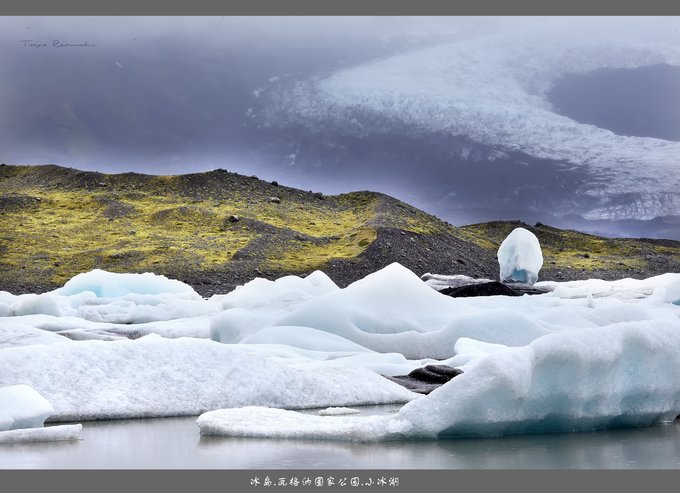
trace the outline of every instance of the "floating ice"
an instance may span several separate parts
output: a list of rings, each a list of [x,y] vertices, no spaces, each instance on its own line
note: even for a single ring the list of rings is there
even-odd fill
[[[239,437],[291,438],[308,439],[354,440],[358,435],[365,440],[380,440],[384,435],[389,421],[381,416],[322,416],[306,414],[282,409],[275,409],[260,407],[247,407],[239,409],[223,409],[202,414],[197,420],[201,435],[213,435]]]
[[[79,274],[67,281],[64,286],[56,291],[57,294],[64,296],[76,295],[85,292],[91,292],[101,298],[110,298],[134,294],[186,293],[200,299],[199,295],[194,291],[192,287],[180,281],[169,279],[164,276],[151,273],[134,274],[126,273],[114,273],[96,269],[86,273]]]
[[[53,414],[54,409],[48,400],[43,397],[39,392],[27,385],[18,385],[4,386],[4,383],[0,383],[0,425],[0,431],[7,429],[33,428],[42,427],[46,419]]]
[[[319,426],[329,426],[322,436],[349,439],[384,439],[403,436],[478,435],[652,423],[677,413],[680,317],[677,292],[680,274],[667,274],[644,280],[540,282],[553,291],[538,296],[453,298],[440,294],[407,269],[395,263],[341,290],[319,272],[301,279],[292,276],[275,281],[256,280],[229,294],[203,299],[186,289],[175,293],[139,293],[136,286],[119,296],[97,297],[94,291],[63,295],[57,291],[50,294],[61,315],[31,314],[0,317],[0,386],[29,384],[55,407],[51,420],[114,418],[195,414],[215,409],[263,406],[291,409],[336,407],[413,401],[392,418],[363,420],[363,416],[321,416],[296,436],[314,437]],[[405,375],[417,367],[443,363],[463,369],[464,373],[423,398],[378,375]],[[253,422],[258,414],[243,417],[238,429],[264,437],[276,432],[276,422]],[[0,292],[0,303],[9,308],[22,300],[36,300]],[[16,427],[14,416],[0,408],[0,428]],[[215,414],[224,424],[242,411]],[[307,420],[296,415],[284,414],[285,419]],[[268,410],[266,416],[275,417],[279,411]]]
[[[383,417],[336,417],[310,416],[288,411],[251,408],[247,410],[220,410],[200,416],[197,422],[203,434],[237,436],[374,441],[401,438],[433,438],[451,436],[492,436],[521,433],[590,430],[609,427],[638,426],[673,420],[680,412],[680,320],[670,324],[658,322],[616,324],[596,331],[585,329],[546,335],[523,347],[502,349],[494,347],[490,353],[467,366],[465,372],[423,398],[408,403],[395,415]]]
[[[61,312],[58,305],[56,297],[50,293],[45,293],[40,295],[32,294],[23,295],[16,297],[16,301],[9,306],[9,315],[18,316],[36,314],[44,314],[56,316],[60,316]]]
[[[596,279],[581,280],[564,282],[546,281],[538,282],[537,286],[544,287],[552,291],[548,296],[564,299],[575,298],[585,298],[589,294],[596,298],[613,298],[625,301],[643,300],[652,296],[656,293],[664,302],[672,302],[673,294],[680,285],[680,273],[668,273],[640,280],[628,278],[611,281],[607,281]]]
[[[498,250],[497,255],[500,266],[500,277],[501,281],[506,281],[510,280],[524,283],[533,284],[537,281],[539,272],[543,263],[543,258],[539,242],[535,235],[529,231],[523,228],[515,228],[503,241]]]
[[[79,439],[82,428],[80,423],[75,425],[65,425],[25,429],[19,429],[7,431],[0,431],[0,443],[20,443],[33,442],[56,441],[67,441]]]
[[[330,407],[317,412],[321,416],[336,416],[347,415],[360,414],[361,412],[360,410],[351,408],[341,407]]]
[[[71,420],[190,415],[224,407],[256,405],[290,408],[307,408],[405,402],[417,396],[370,370],[359,368],[316,368],[309,370],[292,368],[261,355],[254,346],[248,346],[253,354],[246,353],[247,348],[191,338],[167,339],[157,336],[148,336],[132,341],[93,341],[2,349],[0,353],[0,386],[23,382],[29,384],[47,398],[55,408],[51,420]]]
[[[320,271],[316,271],[303,278],[295,276],[285,276],[274,281],[261,278],[257,278],[237,288],[227,295],[214,297],[220,300],[223,309],[233,308],[252,309],[280,309],[291,308],[303,302],[328,293],[339,290],[338,286],[325,274]]]
[[[447,342],[456,335],[442,331],[453,317],[476,311],[430,288],[412,272],[399,264],[394,263],[377,272],[373,273],[343,289],[332,291],[300,305],[293,310],[275,315],[268,319],[260,312],[253,314],[243,312],[238,314],[225,313],[222,319],[213,320],[212,332],[223,342],[239,342],[264,327],[289,326],[304,326],[337,335],[370,349],[386,353],[397,352],[409,358],[442,357],[452,356],[453,341]]]

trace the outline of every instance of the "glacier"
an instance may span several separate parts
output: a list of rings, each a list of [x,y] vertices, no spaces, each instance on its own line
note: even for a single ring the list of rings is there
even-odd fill
[[[565,205],[561,212],[581,214],[587,219],[648,219],[680,213],[680,176],[677,172],[677,157],[680,153],[680,143],[652,138],[617,135],[608,130],[577,122],[556,112],[546,96],[552,87],[564,74],[581,74],[603,68],[634,68],[661,64],[680,65],[680,38],[673,19],[666,20],[663,28],[642,19],[608,18],[578,20],[554,18],[536,20],[529,25],[521,20],[507,19],[504,28],[414,50],[291,83],[274,82],[264,89],[260,99],[267,102],[257,116],[263,126],[315,129],[330,128],[359,138],[409,128],[413,134],[465,136],[501,155],[518,151],[536,158],[563,162],[586,173],[588,178],[579,192],[582,200]],[[451,148],[450,153],[459,152],[461,158],[467,161],[469,150]],[[371,116],[362,122],[362,114]]]
[[[9,308],[0,319],[0,388],[25,384],[45,398],[53,410],[44,419],[55,421],[197,415],[201,434],[365,440],[475,436],[649,425],[674,419],[680,408],[680,273],[670,273],[646,279],[590,280],[563,282],[537,281],[546,292],[538,295],[453,298],[440,293],[403,266],[394,263],[342,289],[319,271],[306,277],[289,276],[273,281],[255,279],[230,293],[203,299],[172,282],[151,293],[139,287],[125,288],[130,278],[106,275],[109,291],[104,298],[90,289],[39,294],[50,302],[33,303],[34,297],[0,292],[0,303]],[[464,372],[426,396],[415,394],[388,379],[430,364],[446,364]],[[404,403],[393,415],[362,416],[361,405]],[[0,404],[0,426],[7,432],[17,418]],[[304,409],[326,409],[312,416],[295,411]],[[172,306],[165,316],[148,314]],[[14,310],[29,300],[32,310]]]

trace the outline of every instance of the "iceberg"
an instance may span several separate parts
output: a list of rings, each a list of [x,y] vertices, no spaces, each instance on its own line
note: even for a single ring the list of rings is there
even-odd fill
[[[35,428],[42,427],[45,421],[54,411],[52,405],[39,392],[27,385],[18,385],[4,386],[0,387],[0,431],[27,428]]]
[[[55,408],[39,416],[44,420],[49,415],[56,421],[196,415],[212,409],[257,405],[292,409],[406,402],[418,396],[370,370],[359,367],[299,369],[287,366],[285,358],[277,361],[253,346],[232,346],[208,340],[189,338],[167,339],[151,334],[136,340],[96,341],[8,348],[0,350],[0,386],[27,383],[47,398]]]
[[[46,314],[56,316],[60,316],[61,312],[55,296],[50,293],[45,293],[40,295],[33,294],[29,294],[18,296],[15,302],[9,305],[9,311],[8,315],[21,316],[19,315],[42,314]]]
[[[538,240],[534,234],[523,228],[516,228],[505,238],[498,249],[497,256],[500,266],[500,277],[501,281],[514,281],[524,283],[533,284],[537,281],[539,272],[543,264],[543,258],[541,248]]]
[[[215,296],[215,300],[220,300],[223,309],[235,308],[250,309],[271,309],[293,307],[305,301],[340,289],[326,274],[320,271],[316,271],[303,278],[296,276],[285,276],[273,281],[261,278],[254,279],[225,295]]]
[[[189,291],[143,293],[149,277],[133,277],[130,289],[100,297],[90,290],[72,294],[49,293],[61,315],[38,313],[0,316],[0,387],[27,386],[21,399],[0,398],[0,432],[49,421],[200,415],[201,432],[242,436],[286,436],[356,440],[383,440],[408,437],[481,436],[542,431],[565,431],[650,424],[673,419],[680,409],[680,335],[679,274],[670,273],[642,280],[538,282],[549,291],[539,295],[454,298],[441,294],[401,265],[393,264],[342,289],[320,272],[303,278],[291,276],[274,281],[254,280],[229,294],[203,299]],[[389,379],[428,365],[449,365],[463,372],[426,396],[411,392]],[[310,418],[293,410],[337,408],[393,403],[406,405],[390,416],[340,415],[332,410]],[[41,415],[32,406],[26,416],[9,408],[32,395],[45,405]],[[24,298],[2,292],[0,302],[8,308]],[[277,423],[279,418],[290,427],[282,431]]]
[[[211,325],[211,337],[224,343],[238,343],[255,336],[258,331],[267,328],[273,334],[276,327],[307,327],[335,335],[372,350],[385,353],[400,353],[409,358],[432,358],[452,356],[455,330],[446,328],[450,320],[463,314],[476,312],[477,310],[435,291],[409,270],[397,263],[394,263],[342,289],[333,290],[288,309],[275,312],[260,310],[229,310],[214,318]]]
[[[334,336],[332,346],[337,349],[339,340],[345,340],[371,350],[383,353],[399,353],[410,359],[434,358],[439,359],[453,357],[456,340],[461,337],[477,338],[487,342],[511,345],[525,345],[535,338],[551,331],[549,324],[529,318],[518,310],[513,309],[506,296],[494,302],[498,309],[480,309],[474,306],[475,301],[455,299],[437,292],[409,270],[396,262],[342,289],[334,290],[284,311],[231,309],[213,318],[211,325],[211,339],[225,343],[260,342],[268,341],[294,345],[299,344],[304,329],[297,330],[290,327],[307,327],[317,331],[301,347],[307,347],[324,332]],[[325,343],[331,344],[331,337],[327,336]]]
[[[114,273],[96,269],[89,272],[76,275],[55,292],[62,296],[71,296],[90,291],[100,298],[110,298],[124,296],[132,293],[137,294],[186,293],[200,297],[191,286],[176,280],[169,279],[165,276],[148,273],[137,274],[133,273]]]
[[[53,441],[65,441],[76,440],[80,438],[80,433],[82,429],[82,424],[64,425],[36,428],[10,430],[8,431],[0,431],[0,443],[19,443]]]
[[[658,322],[619,324],[595,331],[584,329],[546,335],[523,347],[505,348],[476,345],[485,355],[465,367],[465,372],[423,398],[408,403],[398,412],[389,416],[311,416],[291,411],[256,408],[218,410],[201,415],[197,421],[202,434],[234,436],[371,441],[411,438],[482,437],[538,432],[586,431],[609,427],[642,426],[674,420],[680,411],[680,320],[671,324]]]

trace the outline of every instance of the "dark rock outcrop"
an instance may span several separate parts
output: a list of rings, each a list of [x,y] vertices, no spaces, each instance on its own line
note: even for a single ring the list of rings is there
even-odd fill
[[[437,388],[446,383],[456,376],[462,374],[462,370],[445,365],[427,365],[427,366],[415,369],[407,375],[389,377],[385,377],[414,392],[424,394],[428,394]]]
[[[498,295],[513,296],[521,296],[521,293],[511,288],[507,285],[498,281],[489,281],[491,282],[469,284],[461,286],[445,288],[438,292],[453,297],[463,297],[486,296]]]
[[[533,295],[549,292],[549,290],[544,288],[538,288],[528,284],[520,283],[504,283],[497,281],[489,281],[491,282],[474,283],[441,289],[439,292],[452,297],[463,297],[486,296],[502,295],[507,296],[521,296],[525,294]]]

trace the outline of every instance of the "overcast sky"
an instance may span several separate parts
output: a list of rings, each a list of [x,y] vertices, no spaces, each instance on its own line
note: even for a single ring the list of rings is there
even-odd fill
[[[551,200],[556,196],[574,202],[566,185],[584,183],[581,171],[556,178],[560,163],[531,163],[539,173],[505,167],[493,190],[482,166],[451,168],[449,148],[468,145],[458,137],[455,143],[436,133],[421,135],[402,129],[358,140],[329,126],[311,131],[303,125],[276,128],[257,116],[276,99],[259,97],[264,89],[295,87],[295,82],[322,79],[343,69],[442,44],[542,29],[546,37],[569,33],[600,40],[604,47],[612,37],[642,42],[680,39],[678,18],[455,17],[0,17],[0,162],[16,164],[52,163],[89,170],[173,174],[224,168],[302,188],[334,193],[365,188],[386,192],[444,216],[451,207],[451,197],[480,202],[493,194],[518,193],[507,185],[510,178],[537,181],[531,185]],[[605,115],[597,114],[608,95],[606,76],[596,92],[590,82],[573,79],[567,89],[555,94],[556,109],[563,114],[622,134],[651,131],[648,136],[674,139],[677,131],[654,135],[655,128],[678,125],[680,113],[667,110],[680,107],[679,72],[642,74],[629,85],[639,92],[620,101],[645,101],[639,107]],[[634,127],[625,122],[652,118],[652,123]],[[383,124],[369,115],[363,125]],[[479,156],[493,155],[493,150],[478,148]],[[546,206],[542,198],[531,206],[540,210]],[[440,201],[439,208],[428,201],[431,196]],[[656,109],[643,115],[640,111],[653,105]]]
[[[263,138],[246,127],[245,113],[255,102],[256,90],[275,77],[302,79],[421,46],[494,29],[503,19],[400,17],[160,17],[38,18],[0,17],[0,108],[4,117],[0,123],[1,160],[14,163],[54,163],[108,171],[182,172],[222,166],[248,171],[245,154]]]

